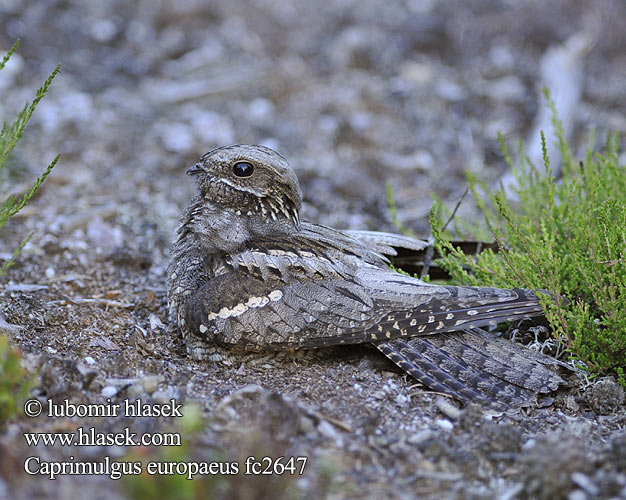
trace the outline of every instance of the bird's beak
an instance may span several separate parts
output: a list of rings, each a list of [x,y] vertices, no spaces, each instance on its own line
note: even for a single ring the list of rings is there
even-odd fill
[[[196,163],[196,164],[187,170],[186,174],[189,175],[195,175],[201,173],[203,170],[200,163]]]

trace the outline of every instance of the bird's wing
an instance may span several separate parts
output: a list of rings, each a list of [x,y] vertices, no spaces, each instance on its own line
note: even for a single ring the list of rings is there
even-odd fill
[[[240,271],[227,272],[212,279],[191,296],[186,305],[185,320],[192,331],[209,342],[215,342],[235,350],[283,350],[368,341],[363,332],[363,326],[374,324],[378,315],[370,298],[358,291],[353,291],[344,278],[315,278],[292,280],[286,284],[277,273],[264,278],[259,275]]]
[[[341,231],[319,224],[313,224],[309,222],[301,222],[296,238],[313,247],[321,248],[323,253],[330,255],[336,254],[339,258],[344,254],[348,257],[355,256],[370,264],[380,265],[386,267],[389,261],[379,249],[375,246],[370,245],[367,241],[354,237],[346,231]]]
[[[415,251],[420,251],[429,246],[429,241],[415,239],[408,236],[385,232],[360,230],[343,230],[344,233],[356,239],[374,249],[381,254],[393,257],[397,255],[397,248]]]
[[[220,273],[194,293],[186,303],[185,322],[201,336],[235,349],[284,350],[298,348],[310,348],[341,344],[351,344],[452,331],[526,318],[542,314],[542,309],[536,296],[531,291],[430,285],[421,281],[363,261],[360,256],[320,243],[295,241],[292,236],[284,241],[260,239],[223,262]]]

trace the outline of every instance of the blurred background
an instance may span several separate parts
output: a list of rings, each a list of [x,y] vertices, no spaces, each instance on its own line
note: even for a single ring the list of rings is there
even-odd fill
[[[511,142],[527,139],[543,103],[539,90],[544,83],[542,66],[554,67],[573,93],[573,103],[564,112],[576,152],[584,151],[588,127],[598,127],[600,140],[607,130],[626,132],[626,4],[621,0],[506,1],[488,0],[455,1],[299,0],[153,0],[147,1],[57,0],[40,1],[0,0],[0,48],[6,51],[19,37],[20,49],[0,76],[1,118],[10,121],[58,63],[63,66],[48,95],[41,103],[11,161],[10,175],[28,184],[58,152],[63,156],[38,200],[20,219],[24,224],[35,211],[49,233],[60,235],[65,227],[73,237],[96,245],[117,246],[125,235],[143,239],[142,244],[165,258],[171,231],[194,188],[183,172],[210,148],[237,142],[266,144],[286,156],[299,175],[305,198],[303,218],[341,227],[391,230],[385,192],[386,180],[394,187],[401,221],[424,236],[429,233],[426,218],[434,194],[454,204],[465,189],[467,169],[490,184],[506,171],[496,138],[499,131]],[[545,56],[558,47],[565,51],[556,63]]]

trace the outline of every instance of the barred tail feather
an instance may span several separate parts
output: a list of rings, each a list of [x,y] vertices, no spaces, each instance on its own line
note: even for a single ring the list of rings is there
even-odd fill
[[[392,341],[375,343],[375,346],[386,356],[403,370],[433,391],[443,393],[465,402],[474,401],[486,403],[492,403],[483,396],[464,384],[424,356],[413,350],[402,340],[397,339]]]
[[[426,338],[418,337],[407,340],[398,339],[387,342],[377,343],[376,347],[405,371],[433,390],[444,393],[466,402],[477,402],[501,410],[511,407],[529,406],[534,403],[538,392],[546,392],[559,386],[557,381],[563,382],[555,373],[546,374],[548,381],[547,385],[535,385],[535,377],[525,378],[522,373],[511,366],[520,359],[513,357],[511,364],[503,363],[489,358],[468,345],[463,344],[465,332],[454,335],[446,335],[443,342],[438,341],[439,336]],[[522,365],[522,369],[528,368],[528,361]],[[509,374],[510,370],[517,373]]]
[[[451,356],[457,359],[461,359],[475,367],[499,377],[512,384],[540,393],[546,393],[556,390],[563,381],[559,375],[545,366],[551,363],[551,358],[495,336],[481,329],[474,329],[456,333],[447,333],[428,339],[434,344]]]

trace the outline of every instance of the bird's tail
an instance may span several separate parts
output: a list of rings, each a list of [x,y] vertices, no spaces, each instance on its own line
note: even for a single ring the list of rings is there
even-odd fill
[[[444,393],[466,402],[477,402],[499,410],[515,407],[532,405],[536,400],[538,394],[555,390],[563,381],[557,374],[538,362],[536,353],[527,352],[524,348],[493,336],[483,330],[474,329],[428,337],[416,337],[408,339],[397,339],[385,342],[375,343],[376,347],[405,371],[431,389],[435,391]]]
[[[414,308],[393,312],[382,318],[377,327],[378,331],[390,332],[389,338],[420,336],[476,328],[494,326],[503,322],[509,322],[543,316],[544,311],[538,298],[533,291],[522,289],[505,290],[501,289],[488,289],[495,291],[493,295],[485,294],[481,296],[465,299],[460,296],[447,297],[443,300],[434,298]],[[463,290],[473,290],[469,287],[444,287],[456,294]],[[507,293],[503,297],[494,294]]]

